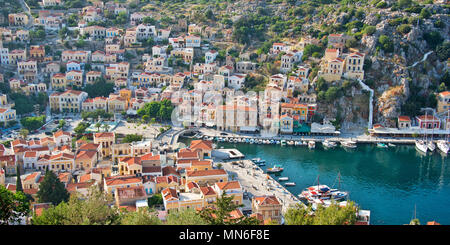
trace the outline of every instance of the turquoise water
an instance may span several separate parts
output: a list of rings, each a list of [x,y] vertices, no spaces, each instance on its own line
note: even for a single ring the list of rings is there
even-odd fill
[[[332,149],[323,149],[320,143],[316,144],[316,149],[310,150],[304,146],[261,145],[238,143],[218,143],[218,147],[237,148],[249,159],[258,157],[267,161],[263,170],[275,164],[281,164],[285,170],[280,175],[289,177],[290,181],[296,182],[296,187],[287,187],[293,194],[298,195],[304,188],[317,184],[318,175],[321,184],[338,187],[338,172],[341,176],[341,189],[349,192],[349,198],[359,204],[361,208],[371,210],[371,224],[399,225],[408,223],[414,216],[414,209],[416,204],[416,215],[422,224],[434,220],[442,224],[450,225],[450,212],[448,208],[450,204],[450,161],[439,154],[438,150],[432,154],[423,157],[416,151],[414,146],[398,146],[386,149],[378,148],[374,145],[359,144],[357,149],[347,150],[339,146]]]

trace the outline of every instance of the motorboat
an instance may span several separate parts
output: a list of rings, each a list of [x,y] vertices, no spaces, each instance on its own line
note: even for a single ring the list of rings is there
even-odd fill
[[[337,144],[334,142],[330,141],[327,139],[322,142],[322,143],[324,147],[328,148],[332,148],[336,146]]]
[[[347,141],[341,141],[341,145],[344,147],[349,148],[356,148],[357,146],[355,141],[349,140],[345,140]]]
[[[315,147],[315,141],[309,141],[308,144],[308,148],[310,149],[314,149]]]
[[[276,140],[278,141],[275,141],[276,144],[280,144],[280,141]]]
[[[388,148],[388,145],[387,145],[383,143],[379,142],[378,144],[377,142],[377,147],[380,148]]]
[[[448,142],[445,140],[438,140],[437,142],[437,146],[439,150],[446,154],[448,153],[450,147]]]
[[[431,140],[427,142],[427,146],[430,151],[433,152],[436,148],[436,144],[432,141]]]
[[[388,143],[388,146],[391,147],[395,147],[396,145],[392,143]]]
[[[295,144],[294,141],[288,141],[287,144],[290,145],[294,145]]]
[[[256,141],[254,139],[250,139],[249,143],[252,144]]]
[[[415,142],[415,146],[418,151],[425,153],[428,151],[428,147],[423,140],[416,140]]]
[[[294,145],[295,143],[295,146],[300,146],[301,145],[301,141],[295,141]]]
[[[303,145],[305,146],[309,144],[305,141],[303,141],[302,144]]]
[[[286,145],[286,140],[281,140],[281,144],[282,146]]]
[[[289,179],[289,177],[281,177],[277,179],[280,181],[288,181]]]
[[[275,165],[271,168],[268,168],[267,171],[269,173],[275,173],[282,172],[283,170],[283,168],[279,165]]]
[[[294,186],[297,184],[294,182],[287,182],[283,185],[288,186]]]

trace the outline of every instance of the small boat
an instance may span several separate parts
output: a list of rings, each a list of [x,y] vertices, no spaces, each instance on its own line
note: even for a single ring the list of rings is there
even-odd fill
[[[314,149],[315,147],[315,141],[309,141],[308,144],[308,148],[310,149]]]
[[[280,142],[282,146],[286,145],[286,140],[281,140],[281,142]]]
[[[429,141],[427,144],[428,149],[432,152],[436,149],[436,145],[433,141]]]
[[[380,148],[388,148],[388,145],[387,145],[383,143],[379,142],[378,144],[377,142],[377,147]]]
[[[448,153],[450,147],[447,141],[443,140],[439,140],[438,142],[437,140],[437,146],[439,150],[446,154]]]
[[[285,186],[294,186],[297,184],[294,182],[287,182],[286,181]]]
[[[256,141],[254,139],[250,139],[249,143],[252,144]]]
[[[269,173],[275,173],[282,172],[283,170],[283,168],[279,165],[275,165],[271,168],[268,168],[267,171]]]
[[[280,181],[288,181],[289,179],[289,177],[281,177],[277,179]]]
[[[280,144],[280,141],[276,140],[278,141],[275,141],[276,144]]]
[[[388,143],[388,146],[391,147],[395,147],[396,145],[392,143]]]
[[[301,145],[301,141],[295,141],[295,146],[300,146]]]
[[[330,141],[327,139],[322,142],[322,143],[325,148],[332,148],[336,146],[337,144],[334,142]]]
[[[415,145],[416,149],[421,152],[426,153],[428,150],[428,148],[424,141],[420,140],[416,140]]]
[[[345,141],[341,141],[341,145],[344,147],[349,148],[356,148],[357,146],[356,147],[356,142],[351,140],[347,140]]]
[[[294,145],[295,144],[294,141],[288,141],[287,144],[290,145]]]

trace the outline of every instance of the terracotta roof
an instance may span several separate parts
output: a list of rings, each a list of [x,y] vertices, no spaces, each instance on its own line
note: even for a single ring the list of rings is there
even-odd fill
[[[79,150],[90,150],[97,151],[98,147],[100,146],[100,144],[90,143],[85,143],[79,147]],[[86,142],[84,141],[79,140],[78,142],[77,140],[77,143]]]
[[[68,136],[72,136],[71,135],[69,132],[65,132],[65,131],[60,130],[56,132],[52,135],[56,138],[57,138],[64,135]]]
[[[193,140],[190,145],[190,148],[194,150],[197,149],[208,150],[212,150],[212,141],[202,140]]]
[[[221,190],[236,189],[241,188],[241,186],[239,182],[240,181],[231,181],[229,182],[217,182],[215,185]]]
[[[120,177],[115,176],[113,177],[108,177],[105,179],[106,185],[119,185],[135,183],[140,183],[142,182],[141,178],[136,177],[132,176],[118,176]]]
[[[37,156],[36,151],[27,151],[26,153],[25,151],[24,157],[36,157]]]
[[[94,184],[94,182],[81,182],[77,183],[71,183],[67,184],[66,188],[68,192],[73,192],[77,190],[78,189],[83,189],[88,188]]]
[[[98,152],[92,151],[81,151],[77,154],[75,159],[90,159],[94,158],[97,153]]]
[[[94,137],[98,138],[109,137],[113,137],[116,135],[112,132],[102,132],[98,133],[95,133]]]
[[[187,171],[187,176],[190,177],[206,176],[217,175],[227,175],[226,171],[222,169],[213,169],[209,170],[201,170]]]
[[[152,166],[150,167],[143,167],[142,170],[143,173],[157,173],[161,172],[161,166]]]
[[[410,117],[408,116],[399,116],[398,119],[400,121],[411,121]]]
[[[208,186],[209,187],[201,187],[200,190],[204,196],[215,195],[216,195],[216,193],[212,187]]]
[[[269,196],[265,195],[266,196],[257,196],[253,198],[257,203],[259,205],[280,205],[280,203],[278,199],[273,195]]]
[[[141,160],[152,161],[160,160],[160,155],[158,154],[159,155],[154,155],[153,157],[152,153],[148,153],[146,154],[142,156],[141,155]]]

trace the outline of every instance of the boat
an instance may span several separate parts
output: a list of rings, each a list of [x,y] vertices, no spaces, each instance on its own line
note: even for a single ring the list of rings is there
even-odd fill
[[[388,146],[391,147],[395,147],[396,145],[392,143],[388,143]]]
[[[287,144],[290,145],[294,145],[295,144],[294,141],[288,141]]]
[[[324,147],[328,148],[332,148],[336,146],[337,144],[334,142],[330,141],[327,139],[322,142],[322,143]]]
[[[254,139],[250,139],[249,143],[252,144],[253,144],[255,140]]]
[[[319,180],[319,175],[317,181],[317,185],[311,186],[303,190],[299,196],[300,198],[305,200],[311,204],[327,206],[331,205],[331,200],[339,203],[346,201],[349,192],[341,191],[338,189],[332,189],[326,185],[320,185]],[[340,187],[340,173],[338,174],[339,182]]]
[[[428,149],[428,147],[423,140],[416,140],[415,142],[415,146],[417,150],[421,152],[426,153]]]
[[[437,146],[439,150],[446,154],[448,153],[450,147],[448,142],[445,140],[438,140],[437,142]]]
[[[294,186],[297,184],[294,182],[287,182],[286,181],[285,186]]]
[[[388,145],[387,145],[383,143],[379,142],[378,144],[377,142],[377,147],[380,148],[388,148]]]
[[[305,146],[309,144],[305,141],[303,141],[302,144],[303,145]]]
[[[286,140],[281,140],[281,142],[280,142],[282,146],[286,145]]]
[[[357,146],[355,141],[349,140],[345,140],[347,141],[341,141],[341,145],[344,147],[349,148],[356,148]]]
[[[436,149],[436,145],[431,139],[427,144],[428,150],[430,150],[432,152]]]
[[[314,149],[315,147],[315,141],[309,141],[308,144],[308,148],[310,149]]]
[[[280,181],[288,181],[289,179],[289,177],[281,177],[277,179]]]
[[[276,140],[275,142],[276,144],[280,144],[280,141]]]
[[[283,168],[279,165],[275,165],[271,168],[268,168],[267,171],[269,173],[275,173],[282,172],[283,170]]]
[[[295,141],[295,146],[300,146],[301,145],[301,141]]]

